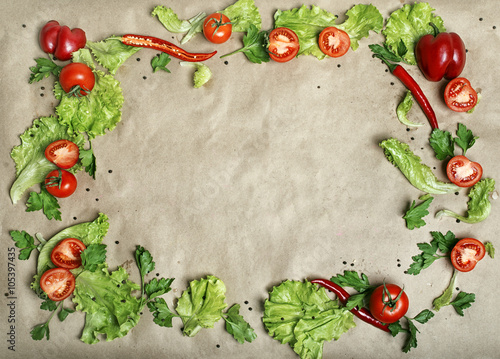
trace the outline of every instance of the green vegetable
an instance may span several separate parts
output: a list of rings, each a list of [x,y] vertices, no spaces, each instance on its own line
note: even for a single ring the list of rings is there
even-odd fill
[[[106,257],[106,244],[99,244],[95,243],[88,246],[80,255],[82,262],[82,267],[86,270],[94,272],[98,269],[99,265],[104,264]]]
[[[472,131],[468,129],[465,125],[464,125],[460,123],[458,125],[458,129],[456,133],[458,137],[455,138],[454,141],[463,151],[463,155],[465,155],[468,149],[472,147],[475,143],[475,142],[479,137],[473,135]]]
[[[114,37],[109,38],[98,42],[87,41],[87,46],[92,52],[97,62],[102,66],[108,70],[111,74],[115,74],[117,70],[121,67],[126,60],[141,49],[140,47],[127,46],[118,39]]]
[[[96,162],[96,158],[93,152],[91,145],[89,141],[90,147],[89,149],[80,149],[79,154],[80,161],[86,173],[87,172],[94,180],[95,178],[95,174],[97,169]]]
[[[239,313],[240,308],[240,304],[235,304],[227,311],[223,317],[225,319],[227,332],[231,334],[238,342],[242,344],[246,341],[251,342],[256,339],[256,335],[253,329],[244,319]]]
[[[161,52],[163,53],[158,54],[154,57],[153,57],[151,61],[151,65],[153,69],[153,73],[154,73],[159,70],[166,71],[164,72],[170,73],[170,71],[166,66],[170,63],[171,59],[169,55],[165,53]]]
[[[301,282],[288,280],[273,288],[264,304],[264,313],[263,322],[270,336],[284,344],[288,343],[301,358],[322,358],[324,341],[336,340],[349,329],[355,327],[352,313],[345,308],[340,307],[337,300],[330,300],[323,287],[319,287],[307,281]]]
[[[428,166],[421,163],[421,159],[412,152],[407,144],[401,142],[393,138],[383,141],[379,144],[384,150],[384,152],[388,160],[398,168],[414,187],[424,192],[432,194],[444,194],[453,192],[458,190],[459,187],[451,183],[447,183],[439,181]]]
[[[223,282],[214,276],[209,276],[199,280],[190,281],[188,289],[184,291],[177,304],[176,311],[181,317],[184,325],[183,334],[190,337],[195,336],[202,328],[213,328],[214,324],[222,318],[222,311],[227,305],[224,301],[226,288]]]
[[[485,249],[489,256],[493,259],[495,254],[495,249],[492,243],[490,242],[486,242],[485,245]]]
[[[51,75],[58,77],[62,67],[56,64],[49,58],[39,58],[35,60],[37,65],[30,68],[31,73],[29,81],[30,84],[41,81],[43,78],[47,78]]]
[[[206,17],[206,13],[201,12],[195,16],[187,20],[180,20],[177,14],[170,8],[163,6],[156,6],[153,10],[151,15],[157,17],[158,19],[169,32],[176,33],[183,33],[187,32],[192,28],[193,24]]]
[[[427,323],[430,319],[434,317],[434,313],[427,309],[423,310],[416,316],[412,318],[405,317],[407,320],[408,327],[404,329],[399,320],[396,322],[389,325],[389,328],[393,337],[394,337],[401,332],[408,334],[405,345],[403,348],[403,352],[407,353],[413,348],[417,348],[417,338],[416,336],[419,331],[413,322],[415,321],[421,324]]]
[[[170,310],[166,302],[163,298],[154,298],[154,300],[148,301],[147,305],[154,318],[153,322],[162,327],[173,327],[172,319],[179,316]]]
[[[49,172],[57,168],[54,164],[46,159],[44,153],[46,147],[51,143],[60,139],[67,139],[75,143],[80,147],[84,142],[84,138],[81,134],[75,136],[68,133],[68,127],[60,123],[57,118],[52,116],[35,119],[31,128],[27,129],[20,137],[21,141],[21,145],[14,147],[11,152],[11,156],[16,165],[16,179],[12,185],[10,192],[12,202],[16,204],[26,190],[38,183],[42,183]],[[75,171],[79,169],[78,164],[70,171]]]
[[[61,213],[59,209],[60,207],[57,198],[53,196],[42,186],[40,193],[35,192],[31,192],[28,200],[27,201],[27,207],[26,211],[29,212],[35,211],[42,210],[43,212],[49,220],[52,219],[61,220]]]
[[[489,215],[491,211],[491,204],[489,200],[489,194],[495,190],[495,181],[489,177],[481,180],[472,187],[469,194],[468,208],[467,213],[465,216],[460,215],[450,210],[445,209],[440,211],[436,214],[436,217],[449,216],[457,219],[463,222],[472,224],[480,222],[486,219]]]
[[[449,285],[440,297],[436,298],[433,302],[434,310],[438,311],[445,306],[452,305],[457,313],[461,316],[464,316],[463,310],[469,308],[475,300],[475,294],[470,293],[460,291],[453,301],[453,291],[455,287],[456,277],[457,272],[455,270]]]
[[[429,214],[428,209],[430,205],[434,198],[430,196],[423,196],[419,199],[423,200],[423,202],[417,205],[415,199],[412,203],[407,211],[403,217],[405,219],[407,228],[411,230],[425,226],[426,222],[422,219]]]
[[[405,62],[412,65],[416,65],[416,61],[414,51],[415,45],[422,36],[433,33],[433,28],[429,25],[430,21],[436,25],[440,32],[445,32],[446,30],[440,17],[433,14],[434,9],[428,4],[424,2],[410,4],[405,4],[402,8],[397,10],[392,13],[387,21],[385,28],[382,32],[386,38],[386,44],[394,53],[398,53],[398,49],[402,40],[407,50],[403,58]]]
[[[241,52],[243,52],[245,55],[251,62],[259,64],[263,62],[270,62],[270,57],[266,49],[268,32],[266,31],[259,31],[255,25],[251,24],[249,27],[248,31],[243,37],[243,41],[244,47],[233,52],[226,54],[220,57],[222,58]]]
[[[255,4],[255,0],[238,0],[233,4],[224,9],[222,12],[225,15],[231,20],[233,32],[247,32],[252,24],[258,29],[262,28],[261,27],[261,16],[259,11]]]
[[[181,66],[191,66],[196,68],[193,79],[194,84],[194,88],[199,88],[209,81],[212,76],[212,73],[209,67],[205,64],[196,62],[197,63],[182,61],[184,62],[180,62]]]
[[[410,127],[419,127],[424,125],[420,123],[415,123],[409,120],[407,116],[412,107],[413,103],[413,98],[410,90],[407,90],[404,98],[397,107],[396,111],[399,121],[403,124]]]
[[[49,324],[51,320],[56,312],[58,308],[62,306],[63,301],[56,304],[55,302],[48,300],[41,304],[40,308],[46,310],[52,311],[52,313],[46,322],[42,324],[37,325],[32,329],[30,333],[33,340],[41,340],[46,337],[48,341],[50,338],[50,333]],[[61,321],[66,317],[64,315]]]
[[[34,238],[25,231],[20,231],[14,230],[10,231],[11,239],[15,242],[15,246],[20,249],[21,249],[18,258],[21,260],[28,260],[33,250],[37,249],[38,246],[34,244]]]
[[[354,51],[358,48],[360,39],[368,36],[370,30],[378,32],[382,29],[383,23],[383,18],[377,8],[372,5],[356,5],[349,10],[346,14],[349,18],[342,24],[338,25],[334,24],[337,17],[333,14],[314,5],[310,8],[304,5],[299,8],[295,8],[287,11],[277,10],[274,15],[275,27],[286,27],[291,29],[298,35],[300,48],[298,55],[313,55],[319,59],[323,59],[327,56],[320,49],[318,43],[318,36],[324,28],[331,26],[335,26],[347,32],[351,39],[351,47]]]
[[[449,156],[454,157],[455,144],[459,146],[462,150],[464,155],[466,154],[467,150],[473,146],[478,137],[473,135],[472,131],[462,124],[458,124],[458,128],[456,132],[457,135],[454,139],[450,132],[438,129],[434,129],[429,140],[431,147],[435,150],[436,158],[443,160]]]
[[[412,257],[413,262],[407,271],[408,274],[417,275],[424,269],[429,267],[435,261],[442,258],[448,257],[448,255],[458,241],[453,233],[449,231],[445,234],[435,231],[430,233],[433,238],[430,243],[418,243],[417,246],[423,252],[420,254]],[[438,250],[444,254],[437,254]]]
[[[356,271],[344,271],[344,275],[338,275],[331,278],[330,280],[336,284],[342,287],[351,287],[360,293],[351,295],[348,299],[345,307],[350,310],[356,307],[361,307],[365,306],[365,301],[371,294],[376,287],[376,286],[370,284],[367,276],[362,273],[360,277]]]

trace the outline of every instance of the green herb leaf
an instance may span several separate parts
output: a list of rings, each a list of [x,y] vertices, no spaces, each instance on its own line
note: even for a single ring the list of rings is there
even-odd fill
[[[40,308],[40,309],[49,311],[53,311],[57,309],[58,303],[49,299],[47,299],[41,303]]]
[[[151,61],[151,65],[153,69],[153,73],[157,72],[159,70],[166,71],[164,72],[170,73],[170,71],[166,66],[170,63],[171,59],[169,55],[165,53],[162,52],[153,57]]]
[[[360,275],[355,271],[349,271],[345,270],[343,275],[338,275],[331,278],[330,280],[336,284],[342,287],[350,287],[354,289],[359,292],[363,292],[367,290],[370,290],[374,288],[374,286],[370,285],[368,277],[363,273]]]
[[[423,310],[413,318],[416,321],[422,324],[424,324],[434,317],[434,313],[430,310],[426,309],[424,310]]]
[[[60,207],[57,198],[50,194],[46,189],[42,187],[40,193],[34,192],[34,191],[30,193],[30,196],[27,202],[27,207],[26,212],[31,212],[35,211],[42,210],[46,217],[50,220],[52,219],[61,220],[61,213],[59,209]]]
[[[492,243],[490,242],[486,242],[485,245],[485,249],[487,254],[493,259],[495,254],[495,249]]]
[[[434,149],[437,159],[442,160],[446,159],[448,156],[453,157],[454,155],[454,141],[450,132],[438,129],[434,129],[431,134],[429,141],[432,148]]]
[[[15,246],[21,250],[18,257],[21,260],[25,260],[29,259],[32,251],[38,247],[34,243],[34,238],[25,231],[18,231],[14,230],[10,231],[11,239],[15,242]]]
[[[149,273],[155,269],[155,263],[149,251],[145,250],[142,246],[138,246],[136,247],[135,256],[136,262],[142,277],[146,276]]]
[[[475,300],[475,295],[476,294],[463,292],[461,291],[456,297],[450,304],[453,306],[456,311],[460,316],[464,316],[463,310],[469,308]]]
[[[145,284],[145,292],[149,300],[169,292],[172,288],[171,289],[171,285],[174,280],[174,278],[161,278],[159,281],[157,278],[153,278],[152,280]]]
[[[61,309],[58,313],[58,319],[62,322],[66,319],[68,315],[73,313],[76,311],[73,309],[65,308],[61,308]]]
[[[409,334],[404,347],[403,348],[403,352],[408,353],[411,349],[412,348],[416,348],[417,346],[417,338],[416,336],[418,331],[417,327],[413,324],[411,320],[408,320],[408,330]]]
[[[419,228],[426,225],[426,222],[422,218],[429,214],[428,209],[430,204],[433,200],[433,197],[430,197],[423,202],[417,205],[415,199],[412,203],[407,211],[403,217],[405,219],[407,228],[411,230],[415,228]]]
[[[97,171],[96,162],[96,158],[91,147],[88,150],[80,149],[79,153],[79,157],[82,165],[87,173],[94,179],[95,179],[96,169]]]
[[[436,231],[432,231],[431,234],[433,238],[433,240],[437,243],[439,250],[443,253],[450,253],[451,251],[458,241],[455,235],[450,231],[443,235],[441,232]]]
[[[448,253],[457,241],[454,235],[450,230],[444,235],[439,232],[431,232],[433,239],[430,243],[418,243],[417,246],[423,252],[420,254],[412,257],[413,262],[407,271],[408,274],[417,275],[424,269],[428,267],[435,261],[446,256],[437,254],[438,249],[444,253]]]
[[[458,136],[454,141],[463,151],[463,155],[465,155],[468,149],[472,147],[475,143],[475,142],[479,137],[473,135],[472,131],[468,129],[465,125],[459,123],[458,125],[457,136]]]
[[[30,67],[31,74],[29,81],[30,84],[41,81],[43,78],[47,78],[51,75],[58,77],[62,67],[54,63],[51,59],[45,58],[38,58],[34,60],[37,62],[36,66]]]
[[[147,305],[154,318],[153,322],[162,327],[173,327],[172,320],[175,317],[179,316],[175,314],[169,309],[167,304],[163,298],[158,297],[148,302]]]
[[[83,268],[92,272],[95,272],[99,266],[105,263],[106,259],[106,245],[102,244],[91,244],[80,254]]]
[[[243,41],[244,47],[233,52],[226,54],[220,57],[223,58],[241,52],[243,52],[250,62],[260,64],[264,62],[270,62],[270,57],[266,48],[266,39],[268,35],[268,31],[259,31],[256,25],[250,24],[248,31],[243,37]]]
[[[239,313],[240,308],[240,304],[235,304],[227,311],[224,318],[226,322],[226,329],[238,342],[242,344],[246,341],[251,342],[256,339],[257,335],[255,333],[253,328],[245,320]]]
[[[33,340],[42,340],[45,336],[48,341],[50,338],[50,332],[48,322],[47,323],[41,324],[35,326],[30,333]]]

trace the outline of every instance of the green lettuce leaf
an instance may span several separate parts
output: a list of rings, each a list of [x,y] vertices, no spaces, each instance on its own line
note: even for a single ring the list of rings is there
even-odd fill
[[[194,67],[195,71],[193,75],[193,84],[194,88],[199,88],[201,87],[210,80],[212,76],[212,72],[208,66],[202,63],[197,63],[181,61],[180,64],[182,66]]]
[[[88,271],[83,271],[76,277],[76,281],[73,301],[76,305],[76,309],[86,313],[85,320],[85,325],[82,333],[81,340],[88,344],[93,344],[99,342],[99,334],[106,335],[106,342],[124,336],[139,322],[141,309],[140,300],[131,295],[133,291],[140,290],[140,286],[132,281],[128,280],[128,274],[122,267],[118,267],[117,271],[109,272],[105,264],[94,272]]]
[[[34,185],[43,182],[47,174],[51,171],[58,168],[45,158],[44,152],[46,147],[51,143],[60,139],[67,139],[72,141],[80,147],[82,147],[84,142],[84,137],[81,135],[74,136],[68,133],[68,127],[60,123],[57,118],[52,116],[35,119],[31,128],[27,129],[20,137],[21,141],[21,145],[14,147],[11,152],[11,156],[16,165],[16,179],[12,185],[10,192],[10,196],[13,203],[17,203],[25,191]],[[79,169],[78,165],[70,171],[75,171]]]
[[[96,81],[94,87],[90,94],[84,97],[71,97],[65,96],[58,82],[56,84],[54,90],[56,98],[60,99],[60,103],[56,108],[56,112],[59,117],[59,122],[63,125],[68,126],[68,134],[79,133],[86,133],[90,141],[99,135],[104,135],[106,130],[112,131],[121,119],[121,110],[124,100],[120,84],[112,75],[107,75],[96,69],[95,74]]]
[[[98,42],[87,41],[87,46],[92,52],[92,53],[99,64],[107,69],[111,74],[115,74],[117,70],[121,67],[126,60],[141,49],[140,47],[129,46],[122,43],[119,39],[112,37]]]
[[[177,304],[176,311],[181,317],[184,324],[183,334],[193,338],[202,328],[213,328],[215,323],[222,318],[222,311],[227,305],[224,301],[226,288],[223,282],[215,276],[208,276],[198,281],[196,280],[189,282],[189,288],[184,291]]]
[[[421,123],[415,123],[408,119],[408,114],[411,109],[413,105],[413,98],[412,94],[410,90],[407,90],[404,99],[401,101],[397,107],[396,112],[398,118],[401,123],[407,126],[412,127],[419,127],[424,125]]]
[[[177,14],[170,8],[161,5],[154,8],[151,14],[152,16],[156,16],[160,22],[169,32],[176,33],[183,33],[187,32],[192,28],[193,24],[197,22],[202,18],[204,19],[207,13],[200,13],[193,17],[187,20],[180,20]]]
[[[465,216],[460,215],[452,211],[446,209],[439,211],[436,215],[436,217],[448,216],[453,217],[463,222],[472,224],[480,222],[486,219],[489,215],[491,211],[491,204],[489,200],[489,196],[495,189],[495,181],[489,177],[481,180],[472,187],[469,194],[468,208],[467,213]]]
[[[403,60],[408,64],[415,65],[416,61],[414,51],[415,46],[419,39],[425,35],[434,33],[433,27],[428,24],[432,22],[436,25],[440,32],[445,32],[446,30],[440,17],[433,14],[434,9],[426,2],[411,4],[406,4],[401,8],[393,12],[387,21],[385,29],[381,32],[386,36],[386,44],[394,53],[398,53],[398,47],[402,41],[406,47],[407,51],[403,56]]]
[[[414,187],[426,193],[433,194],[442,194],[451,193],[459,190],[459,187],[451,183],[447,183],[439,181],[428,166],[421,163],[421,159],[410,150],[409,145],[401,142],[394,138],[391,138],[383,141],[379,144],[384,150],[385,155],[390,162],[400,169],[403,174]]]
[[[298,55],[312,55],[320,59],[327,57],[320,49],[318,45],[318,36],[324,28],[331,26],[335,26],[343,30],[349,34],[351,41],[351,49],[356,50],[359,46],[359,40],[364,37],[368,36],[370,30],[378,32],[383,28],[383,18],[377,8],[372,5],[356,5],[349,10],[346,14],[348,18],[343,24],[337,25],[335,23],[337,17],[333,14],[314,5],[310,8],[304,5],[299,8],[295,8],[287,11],[277,10],[274,15],[275,27],[286,27],[292,29],[297,35],[299,39],[300,49]]]
[[[274,288],[264,303],[264,313],[263,322],[270,336],[284,344],[288,343],[301,358],[322,358],[324,341],[336,340],[349,329],[355,327],[353,316],[348,310],[339,306],[338,301],[330,299],[323,288],[306,281],[302,282],[288,280]]]
[[[225,15],[231,20],[233,32],[247,32],[252,24],[260,30],[262,26],[261,16],[258,9],[255,4],[255,0],[239,0],[225,9],[221,12]]]

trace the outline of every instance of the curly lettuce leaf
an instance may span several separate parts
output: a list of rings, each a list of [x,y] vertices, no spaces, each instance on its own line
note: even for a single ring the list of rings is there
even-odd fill
[[[31,128],[27,129],[20,137],[21,141],[21,145],[14,147],[11,152],[11,156],[16,165],[16,179],[12,185],[10,192],[10,196],[13,203],[17,203],[25,191],[34,185],[43,182],[47,174],[51,171],[58,168],[45,158],[44,152],[46,147],[51,143],[60,139],[67,139],[72,141],[80,147],[84,145],[84,137],[80,135],[74,136],[68,133],[68,127],[60,123],[57,118],[52,116],[35,119]],[[79,165],[71,170],[77,170]]]
[[[359,46],[359,40],[364,37],[368,36],[370,30],[378,32],[383,28],[383,18],[377,8],[372,5],[355,5],[345,14],[349,17],[343,24],[337,25],[335,23],[337,17],[333,14],[314,5],[310,8],[304,5],[299,8],[295,8],[287,11],[277,10],[274,15],[275,27],[286,27],[292,29],[297,35],[299,39],[300,49],[297,55],[312,55],[321,60],[327,56],[320,49],[318,45],[318,36],[325,27],[335,26],[347,32],[351,40],[351,49],[356,50]]]
[[[60,103],[56,108],[56,113],[59,117],[59,122],[63,125],[67,125],[69,134],[78,133],[86,133],[90,141],[97,136],[106,134],[106,130],[112,131],[121,119],[121,110],[124,100],[120,84],[112,75],[107,75],[96,69],[95,74],[96,81],[94,87],[90,94],[84,97],[71,97],[65,96],[60,84],[56,83],[54,90],[56,98],[60,99]]]
[[[400,122],[405,125],[409,127],[419,127],[424,125],[421,123],[415,123],[408,119],[408,114],[410,111],[413,105],[413,97],[410,90],[408,90],[405,95],[404,99],[398,104],[396,111],[397,116]]]
[[[193,75],[193,84],[194,88],[199,88],[201,87],[211,79],[212,75],[210,68],[206,65],[202,63],[198,63],[188,62],[182,61],[184,62],[180,62],[180,66],[185,66],[194,67],[195,71]]]
[[[154,8],[151,14],[152,16],[156,16],[160,22],[169,32],[176,33],[183,33],[188,32],[197,21],[206,16],[206,13],[200,13],[193,17],[187,20],[183,20],[179,19],[178,15],[170,8],[160,5]]]
[[[115,74],[117,70],[121,67],[126,60],[141,49],[140,47],[135,47],[126,45],[116,38],[110,37],[110,38],[97,42],[87,41],[87,46],[92,52],[92,53],[99,64],[107,69],[111,74]]]
[[[438,180],[429,167],[421,163],[421,159],[410,150],[409,145],[401,142],[394,138],[390,138],[381,142],[378,146],[382,147],[387,158],[391,163],[401,170],[403,174],[414,187],[426,193],[433,194],[442,194],[451,193],[459,190],[459,187],[451,183],[446,183]]]
[[[181,317],[184,324],[183,334],[190,337],[194,336],[203,328],[213,328],[215,323],[222,318],[222,311],[228,305],[224,302],[226,289],[225,284],[218,278],[214,276],[208,276],[199,280],[194,280],[189,283],[189,288],[184,291],[177,304],[176,311]]]
[[[225,15],[231,20],[233,32],[247,32],[252,24],[260,30],[262,26],[262,21],[260,13],[258,9],[255,4],[255,0],[239,0],[225,9],[221,12]]]
[[[486,219],[489,215],[491,211],[491,204],[489,200],[489,196],[495,189],[495,181],[489,177],[481,180],[473,186],[469,194],[469,197],[467,214],[463,216],[446,209],[439,211],[436,215],[436,217],[449,216],[457,219],[463,222],[471,224],[480,222]]]
[[[82,333],[81,340],[88,344],[94,344],[99,342],[98,334],[102,334],[106,336],[106,341],[110,341],[125,336],[132,328],[136,326],[140,318],[140,313],[142,307],[139,299],[132,295],[133,291],[140,290],[140,286],[128,279],[128,273],[120,266],[116,271],[110,272],[104,263],[94,272],[88,271],[84,271],[76,277],[76,281],[73,301],[76,305],[76,309],[86,313],[85,320],[85,325]]]
[[[339,307],[338,301],[331,300],[327,295],[325,290],[307,281],[302,282],[287,280],[272,290],[264,304],[264,313],[263,322],[270,336],[284,344],[288,343],[301,358],[322,358],[324,341],[336,340],[349,329],[355,327],[353,316],[347,309]]]
[[[381,32],[387,37],[385,43],[394,53],[398,53],[398,47],[402,41],[406,47],[407,51],[402,58],[405,62],[412,65],[416,65],[416,62],[414,50],[415,46],[419,39],[425,35],[434,33],[432,26],[428,25],[431,21],[436,25],[440,32],[446,32],[442,18],[433,14],[434,9],[426,2],[412,4],[406,4],[401,8],[393,12],[387,21],[385,29]]]

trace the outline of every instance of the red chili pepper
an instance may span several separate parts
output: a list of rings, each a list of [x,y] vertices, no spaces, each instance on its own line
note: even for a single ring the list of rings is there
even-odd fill
[[[192,53],[188,52],[181,48],[167,41],[155,37],[140,35],[128,34],[121,37],[120,41],[126,45],[137,47],[141,47],[155,49],[166,53],[174,57],[184,61],[193,62],[197,62],[204,61],[210,58],[215,55],[217,51],[210,53]]]
[[[380,54],[376,54],[373,56],[380,58],[389,68],[390,72],[400,80],[411,92],[417,102],[420,106],[427,117],[433,130],[439,128],[436,116],[434,111],[425,95],[420,87],[417,83],[405,69],[400,65],[391,63]]]
[[[338,298],[340,302],[345,306],[350,296],[342,287],[328,280],[324,279],[316,279],[311,281],[311,283],[315,283],[333,292]],[[387,332],[391,332],[390,331],[387,324],[381,322],[374,318],[368,309],[364,308],[357,308],[357,307],[350,310],[357,317],[365,322],[374,326],[375,327]]]

